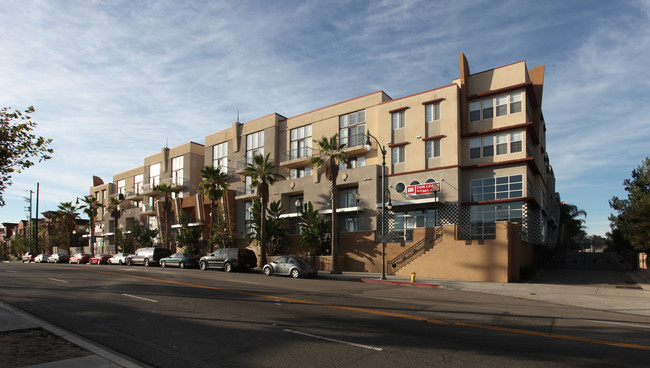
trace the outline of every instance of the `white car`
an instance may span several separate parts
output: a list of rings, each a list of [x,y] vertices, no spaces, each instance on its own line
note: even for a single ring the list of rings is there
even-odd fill
[[[117,264],[122,265],[126,264],[126,258],[132,254],[129,253],[118,253],[108,259],[108,263],[111,264]]]
[[[42,254],[37,255],[34,260],[35,263],[38,263],[47,262],[50,256],[51,255],[42,253]]]

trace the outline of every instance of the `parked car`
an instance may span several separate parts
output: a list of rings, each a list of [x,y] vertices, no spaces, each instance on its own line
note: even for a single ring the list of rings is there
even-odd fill
[[[187,253],[175,253],[170,256],[163,258],[159,262],[161,267],[172,266],[181,268],[190,267],[198,267],[200,258],[198,255]]]
[[[24,264],[26,262],[29,263],[33,261],[34,261],[37,254],[34,252],[33,252],[29,251],[31,252],[26,252],[26,253],[22,255],[21,259]]]
[[[254,252],[248,249],[234,248],[224,248],[215,250],[209,255],[201,257],[199,263],[201,270],[206,270],[209,268],[221,268],[226,272],[230,272],[233,270],[248,271],[257,266],[257,258]]]
[[[49,254],[43,253],[38,255],[34,258],[34,262],[36,263],[40,263],[47,262],[47,261],[50,256]]]
[[[270,276],[274,274],[285,275],[289,275],[294,278],[305,277],[313,277],[317,276],[318,271],[305,259],[303,257],[290,255],[291,256],[282,256],[267,264],[263,268],[264,275]]]
[[[85,264],[89,263],[91,256],[90,254],[82,253],[77,253],[68,259],[70,264],[74,263],[81,264]]]
[[[147,267],[151,265],[159,265],[160,259],[167,257],[171,255],[171,251],[165,248],[145,247],[147,248],[140,248],[136,250],[135,254],[129,256],[126,260],[128,266],[134,265],[141,264]]]
[[[132,254],[128,253],[118,253],[109,258],[108,263],[111,264],[117,264],[121,265],[126,264],[126,259]]]
[[[70,258],[68,254],[62,253],[55,253],[50,256],[47,260],[48,263],[68,263]]]
[[[98,254],[94,257],[90,258],[90,264],[108,264],[108,260],[112,257],[110,255],[104,254]]]

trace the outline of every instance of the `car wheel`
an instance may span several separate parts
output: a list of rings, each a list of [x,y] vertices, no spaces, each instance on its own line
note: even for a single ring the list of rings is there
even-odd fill
[[[224,271],[227,272],[231,272],[232,270],[232,265],[229,263],[225,263],[224,266]]]
[[[128,266],[132,266],[132,262],[131,259],[129,259],[126,261]]]
[[[184,262],[180,262],[179,264],[179,268],[181,269],[185,268],[185,266]]]
[[[273,274],[272,270],[270,266],[266,266],[268,267],[264,267],[263,271],[264,275],[269,276],[271,276]]]
[[[118,263],[120,264],[118,265],[123,265],[123,261],[121,260],[120,259]]]
[[[148,267],[149,265],[149,260],[147,259],[145,259],[143,265],[145,266],[143,267]]]
[[[166,261],[165,263],[164,261],[160,263],[161,267],[164,268],[166,267]]]
[[[204,271],[207,270],[208,266],[207,268],[207,262],[203,261],[201,261],[200,264],[200,270]]]
[[[300,273],[298,269],[292,269],[290,273],[291,277],[295,278],[299,278],[300,277]]]

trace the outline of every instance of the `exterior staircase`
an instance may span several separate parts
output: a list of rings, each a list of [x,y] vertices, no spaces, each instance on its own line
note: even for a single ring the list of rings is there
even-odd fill
[[[437,244],[442,241],[443,231],[442,225],[434,228],[433,232],[404,251],[396,257],[388,261],[387,269],[390,273],[394,273],[401,269],[412,261],[421,256],[431,249]]]

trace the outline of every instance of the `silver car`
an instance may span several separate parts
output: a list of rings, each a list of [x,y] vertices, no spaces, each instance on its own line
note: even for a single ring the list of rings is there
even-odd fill
[[[126,264],[126,258],[132,254],[129,253],[118,253],[108,259],[108,264],[117,264],[122,265]]]
[[[274,274],[285,275],[289,275],[294,278],[305,277],[316,277],[318,272],[305,258],[298,256],[290,255],[288,256],[281,256],[263,267],[263,271],[265,275],[270,276]]]

